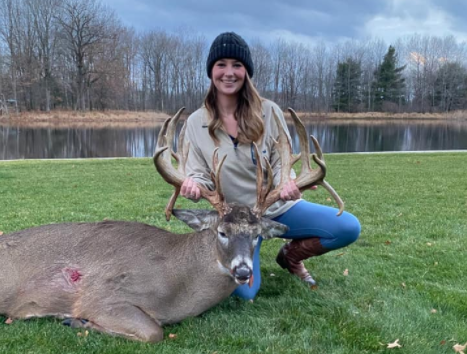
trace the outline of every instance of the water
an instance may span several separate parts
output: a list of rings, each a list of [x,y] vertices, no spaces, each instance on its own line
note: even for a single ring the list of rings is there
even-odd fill
[[[0,160],[51,158],[85,158],[108,157],[148,157],[153,155],[160,127],[114,128],[29,128],[10,126],[0,126]],[[316,137],[325,153],[334,152],[364,152],[397,151],[452,150],[467,149],[467,121],[422,121],[387,121],[383,122],[367,121],[360,123],[317,121],[306,126],[308,132]],[[293,140],[294,150],[298,149],[298,139],[293,126],[289,126]]]

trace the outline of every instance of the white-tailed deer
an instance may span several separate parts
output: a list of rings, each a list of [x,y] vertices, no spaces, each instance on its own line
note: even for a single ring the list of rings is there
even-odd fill
[[[213,157],[215,169],[212,176],[216,189],[212,191],[201,188],[203,197],[214,206],[215,211],[201,210],[172,210],[184,177],[184,167],[188,146],[183,143],[183,133],[181,134],[177,154],[170,148],[181,109],[174,117],[166,121],[159,135],[154,161],[156,168],[166,181],[175,186],[175,191],[166,208],[166,217],[170,218],[171,212],[197,232],[180,235],[142,223],[119,221],[108,221],[93,223],[71,223],[46,225],[0,236],[0,313],[15,319],[49,316],[72,319],[73,324],[136,340],[155,342],[163,338],[162,325],[178,322],[189,316],[195,316],[212,307],[230,295],[238,285],[252,282],[252,258],[258,235],[267,238],[281,236],[288,227],[262,217],[262,213],[279,198],[281,185],[289,178],[290,169],[298,157],[291,158],[290,145],[283,130],[277,143],[281,145],[284,170],[280,186],[272,189],[271,169],[266,161],[264,168],[269,172],[268,183],[263,183],[263,165],[257,151],[258,199],[254,208],[226,203],[221,190],[219,176],[225,156],[219,163],[216,152]],[[309,149],[304,127],[292,111],[301,138],[302,152],[301,158],[303,169],[296,181],[301,191],[317,184],[325,185],[343,209],[343,205],[336,193],[323,180],[326,171],[318,143],[314,140],[318,155],[312,156],[319,168],[312,171],[308,160]],[[178,170],[171,165],[172,155],[178,162]]]

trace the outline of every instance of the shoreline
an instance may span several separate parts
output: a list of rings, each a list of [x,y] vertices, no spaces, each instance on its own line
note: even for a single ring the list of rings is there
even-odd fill
[[[170,115],[162,112],[146,111],[88,111],[84,112],[68,111],[52,111],[48,112],[24,112],[0,116],[0,126],[8,126],[38,128],[119,128],[156,127],[163,123]],[[349,113],[339,113],[335,112],[325,113],[296,112],[304,123],[315,122],[319,124],[326,123],[336,123],[379,124],[386,122],[405,122],[403,121],[430,123],[440,123],[444,122],[459,123],[467,121],[467,111],[458,111],[447,113],[395,113],[395,114],[379,112]],[[285,111],[284,115],[287,121],[291,120],[290,112]],[[186,119],[189,114],[184,114],[181,119]]]
[[[458,149],[454,150],[421,150],[399,151],[380,151],[358,152],[338,152],[326,153],[326,156],[331,155],[383,155],[412,154],[467,154],[467,150],[461,150]],[[147,159],[151,159],[151,157],[95,157],[81,158],[83,157],[75,158],[30,158],[20,159],[0,160],[0,164],[5,163],[41,162],[47,162],[62,161],[75,162],[107,160],[128,159],[140,159],[144,160]]]
[[[20,127],[41,128],[102,128],[111,127],[115,128],[144,127],[150,127],[157,126],[163,123],[170,115],[161,112],[117,111],[88,111],[84,112],[70,111],[53,111],[49,112],[24,112],[11,114],[8,116],[0,116],[0,126],[5,125]]]

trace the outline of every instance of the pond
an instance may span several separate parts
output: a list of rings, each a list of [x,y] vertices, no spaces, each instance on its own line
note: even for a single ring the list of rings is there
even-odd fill
[[[143,157],[148,157],[153,155],[160,127],[110,128],[31,128],[3,125],[0,129],[0,160],[51,158]],[[306,128],[308,132],[316,137],[325,153],[344,152],[418,151],[435,150],[467,150],[467,121],[400,121],[396,120],[378,121],[374,120],[357,122],[347,121],[334,121],[320,120],[307,123]],[[293,127],[289,126],[293,140],[294,150],[298,148],[298,140]]]

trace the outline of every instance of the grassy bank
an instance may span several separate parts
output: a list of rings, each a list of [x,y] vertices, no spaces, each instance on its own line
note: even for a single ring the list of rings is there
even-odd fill
[[[37,319],[4,324],[6,318],[0,316],[0,353],[259,353],[310,353],[331,354],[390,353],[427,354],[454,353],[453,345],[467,342],[467,262],[465,258],[467,227],[466,153],[436,153],[432,154],[329,155],[326,160],[329,167],[328,179],[346,202],[346,209],[358,216],[362,224],[361,238],[350,247],[305,262],[319,283],[318,289],[312,290],[282,270],[274,263],[275,254],[284,241],[277,239],[265,242],[262,251],[262,289],[253,303],[231,298],[201,316],[165,328],[165,341],[158,345],[141,344],[92,332],[87,335],[60,325],[60,321],[52,319]],[[163,209],[172,189],[157,175],[150,159],[116,159],[112,160],[85,160],[0,162],[0,230],[6,233],[31,226],[66,221],[95,221],[105,219],[136,220],[180,232],[189,230],[178,220],[164,222]],[[332,205],[323,189],[313,192],[306,192],[306,199]],[[181,199],[179,207],[202,207],[206,204],[194,204]],[[388,349],[387,344],[398,340],[401,348]]]

